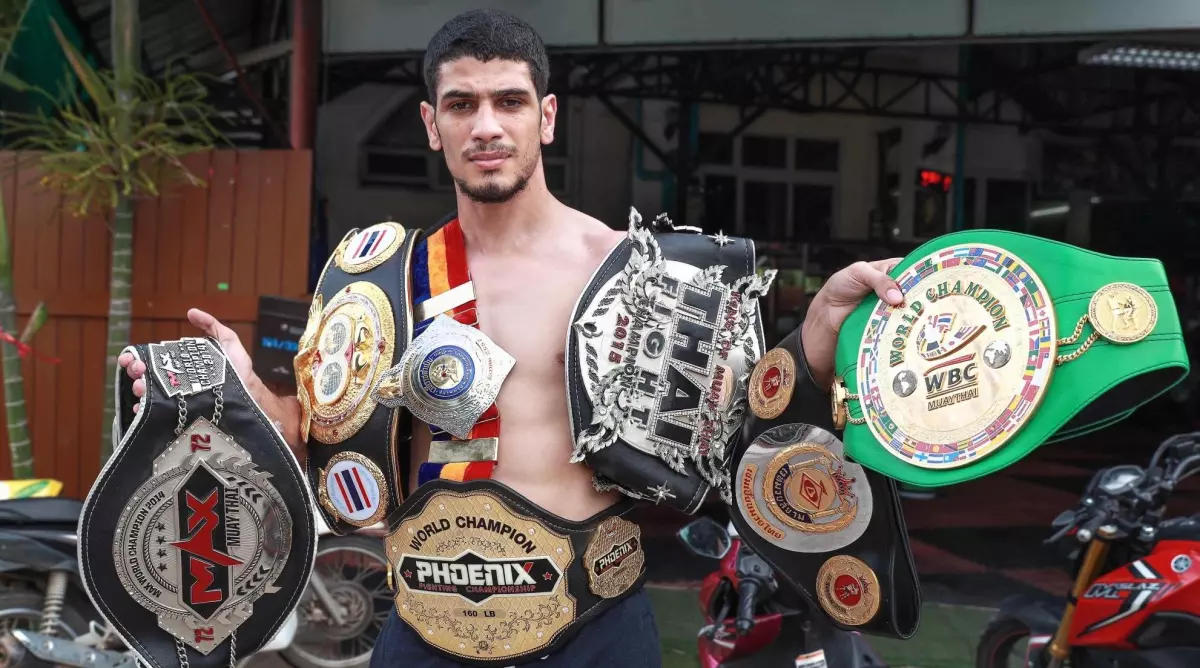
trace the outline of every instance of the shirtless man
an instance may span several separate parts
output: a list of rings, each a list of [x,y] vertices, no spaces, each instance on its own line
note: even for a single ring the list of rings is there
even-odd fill
[[[574,521],[588,518],[612,505],[619,496],[595,491],[589,468],[569,462],[573,446],[564,381],[564,340],[576,299],[608,252],[624,238],[624,234],[561,203],[547,190],[540,147],[554,140],[558,100],[547,92],[548,58],[539,36],[522,21],[496,11],[479,9],[452,19],[433,37],[425,57],[429,101],[421,107],[431,149],[442,152],[457,186],[457,209],[477,298],[480,330],[517,360],[496,401],[504,422],[494,478],[549,512]],[[588,623],[567,646],[536,664],[545,668],[564,666],[658,666],[660,649],[652,608],[644,591],[632,595]],[[831,381],[838,327],[860,301],[873,292],[893,303],[901,302],[896,284],[885,274],[898,260],[855,264],[835,274],[813,300],[803,327],[803,342],[815,382],[827,389]],[[254,374],[250,358],[235,333],[207,313],[193,309],[187,314],[191,324],[217,340],[263,410],[282,425],[282,433],[302,463],[307,455],[300,434],[301,411],[295,396],[274,396]],[[428,652],[394,610],[372,657],[372,666],[434,667],[458,665]],[[416,474],[430,447],[430,430],[414,427],[410,489],[417,486]],[[145,366],[122,355],[120,363],[135,380],[134,392],[143,395]]]

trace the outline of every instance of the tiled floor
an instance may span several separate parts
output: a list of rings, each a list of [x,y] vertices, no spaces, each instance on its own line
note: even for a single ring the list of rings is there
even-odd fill
[[[1174,432],[1172,427],[1131,421],[1079,439],[1045,446],[1006,470],[978,480],[942,489],[931,499],[906,499],[904,503],[911,545],[919,571],[926,601],[992,606],[1004,597],[1021,591],[1040,590],[1062,595],[1071,584],[1064,569],[1070,564],[1041,542],[1052,534],[1048,525],[1061,512],[1076,506],[1087,480],[1100,468],[1120,464],[1145,465],[1161,440]],[[644,512],[651,580],[659,582],[694,582],[715,568],[714,562],[692,556],[682,549],[672,533],[682,524],[680,517],[651,509]],[[1177,489],[1170,506],[1173,515],[1200,513],[1200,474]]]

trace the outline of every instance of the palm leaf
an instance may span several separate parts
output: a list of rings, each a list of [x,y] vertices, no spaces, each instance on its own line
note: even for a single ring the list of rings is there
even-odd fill
[[[56,21],[50,19],[55,35],[69,62],[76,75],[93,100],[102,108],[111,108],[114,104],[113,99],[107,87],[101,77],[91,65],[65,36]]]

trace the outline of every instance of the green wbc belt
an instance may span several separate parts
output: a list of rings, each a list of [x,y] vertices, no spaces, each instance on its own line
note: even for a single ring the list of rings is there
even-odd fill
[[[1162,264],[1157,260],[1111,257],[1039,237],[997,230],[970,230],[946,235],[926,243],[903,260],[892,272],[906,298],[897,308],[877,298],[866,299],[842,326],[835,359],[838,373],[832,392],[835,425],[844,429],[845,450],[856,462],[906,483],[928,487],[959,483],[1009,467],[1041,444],[1078,436],[1114,423],[1183,379],[1189,364],[1178,316]]]

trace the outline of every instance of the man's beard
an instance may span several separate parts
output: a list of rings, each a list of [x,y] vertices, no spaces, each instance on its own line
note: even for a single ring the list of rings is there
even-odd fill
[[[537,166],[540,150],[539,144],[536,151],[531,155],[529,160],[521,165],[516,179],[511,185],[506,185],[494,178],[486,176],[481,184],[473,185],[459,177],[453,177],[458,189],[472,201],[481,204],[497,204],[507,202],[526,188]],[[520,157],[515,152],[513,157]]]

